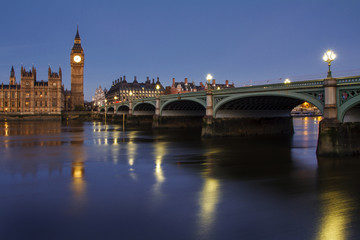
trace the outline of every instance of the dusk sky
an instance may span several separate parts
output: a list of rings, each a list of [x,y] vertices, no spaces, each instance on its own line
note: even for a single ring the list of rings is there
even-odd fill
[[[170,85],[174,76],[180,82],[187,76],[189,81],[204,82],[207,73],[212,73],[217,82],[222,83],[227,79],[237,86],[270,82],[278,82],[280,78],[289,78],[293,80],[302,80],[322,78],[326,77],[327,64],[322,61],[322,55],[329,48],[335,51],[337,58],[332,65],[334,77],[345,75],[360,75],[360,0],[305,0],[301,1],[285,0],[268,1],[262,0],[216,0],[158,0],[80,1],[19,1],[2,1],[0,9],[1,36],[0,41],[0,82],[8,84],[10,69],[13,64],[19,82],[21,64],[28,69],[34,64],[37,69],[38,79],[47,81],[47,70],[49,63],[55,71],[61,65],[63,72],[63,82],[66,88],[70,89],[70,53],[78,24],[85,55],[84,86],[85,100],[90,100],[98,86],[109,89],[113,80],[125,74],[130,82],[136,74],[138,81],[143,82],[147,75],[151,78],[159,77],[164,86]]]

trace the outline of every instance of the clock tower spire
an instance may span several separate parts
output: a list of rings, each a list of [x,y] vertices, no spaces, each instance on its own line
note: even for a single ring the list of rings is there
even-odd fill
[[[84,53],[83,49],[81,45],[81,41],[78,29],[78,27],[77,26],[77,31],[75,36],[73,48],[72,48],[70,56],[71,72],[71,110],[80,109],[84,108],[84,96],[83,87],[84,65]]]

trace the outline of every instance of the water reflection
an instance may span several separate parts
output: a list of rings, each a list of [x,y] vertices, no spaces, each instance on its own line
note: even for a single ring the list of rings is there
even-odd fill
[[[349,216],[351,212],[351,200],[349,201],[348,197],[344,193],[340,191],[334,191],[328,192],[322,194],[321,198],[322,204],[322,212],[323,216],[321,219],[319,232],[317,238],[319,240],[327,240],[331,239],[342,240],[347,239],[348,235],[347,231],[348,225],[350,222]]]
[[[127,144],[127,148],[128,152],[127,151],[128,158],[128,162],[130,174],[130,176],[133,180],[137,180],[137,176],[135,172],[134,166],[135,162],[135,158],[137,149],[137,145],[134,141],[134,140],[136,136],[136,132],[134,131],[132,131],[128,133],[129,135],[129,140]]]
[[[86,184],[84,178],[84,163],[82,162],[76,162],[72,163],[72,189],[74,193],[75,198],[77,201],[81,201],[84,199],[85,193],[85,188]]]
[[[212,227],[215,223],[217,206],[220,200],[220,191],[221,187],[219,179],[211,177],[213,164],[213,154],[220,152],[217,150],[213,150],[213,152],[206,153],[206,168],[203,173],[203,177],[204,181],[202,189],[199,196],[199,203],[198,201],[200,207],[198,217],[199,215],[198,226],[198,237],[201,239],[209,239],[210,237]]]
[[[71,185],[71,190],[73,194],[72,202],[71,207],[73,213],[79,211],[83,208],[86,201],[86,190],[85,171],[85,167],[84,163],[86,159],[84,148],[84,136],[82,132],[79,132],[73,140],[71,144],[71,159],[72,163],[71,168],[71,174],[72,178]]]
[[[359,171],[359,167],[358,159],[345,158],[343,159],[332,159],[320,158],[319,163],[318,172],[319,176],[318,181],[320,193],[321,211],[321,215],[317,237],[318,240],[323,240],[334,239],[339,240],[348,239],[350,236],[349,230],[354,217],[353,214],[358,211],[359,191],[354,195],[353,189],[360,184],[359,178],[355,178],[351,175],[358,174],[354,172]],[[349,192],[353,192],[353,194],[349,194]],[[358,198],[354,198],[355,195]]]
[[[165,180],[165,178],[162,167],[163,159],[166,154],[166,149],[167,147],[165,142],[156,142],[155,145],[154,157],[155,161],[155,169],[154,174],[156,181],[154,185],[152,187],[153,198],[155,202],[159,203],[163,196],[163,194],[161,190],[161,187]]]

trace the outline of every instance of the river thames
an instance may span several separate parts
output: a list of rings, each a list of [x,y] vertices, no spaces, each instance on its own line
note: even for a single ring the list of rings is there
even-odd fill
[[[0,129],[0,239],[195,239],[360,239],[360,168],[357,159],[346,158],[333,160],[317,159],[316,152],[318,124],[321,118],[316,117],[294,118],[295,134],[291,137],[250,137],[202,139],[200,130],[123,131],[120,125],[95,122],[2,122]]]

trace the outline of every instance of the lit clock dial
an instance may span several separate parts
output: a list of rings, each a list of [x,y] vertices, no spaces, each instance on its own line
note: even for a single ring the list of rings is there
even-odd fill
[[[78,63],[81,61],[81,57],[79,55],[75,55],[77,56],[74,56],[74,60],[77,64]]]

